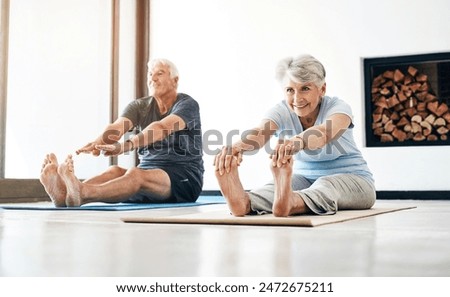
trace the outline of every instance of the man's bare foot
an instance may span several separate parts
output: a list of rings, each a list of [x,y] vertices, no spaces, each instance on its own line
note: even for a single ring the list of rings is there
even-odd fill
[[[292,158],[280,167],[273,166],[271,162],[271,168],[274,180],[274,201],[272,209],[274,216],[280,217],[284,217],[295,214],[305,213],[308,210],[302,198],[296,193],[292,192],[292,184],[293,164],[294,160]]]
[[[66,184],[67,194],[65,198],[65,202],[67,206],[81,206],[81,196],[82,184],[74,174],[74,166],[72,156],[69,154],[64,163],[61,164],[58,168],[58,172]]]
[[[55,154],[51,153],[45,157],[42,167],[40,177],[40,181],[44,188],[47,193],[56,207],[65,207],[66,191],[66,187],[64,182],[58,173],[58,163]]]
[[[226,200],[231,212],[235,216],[244,216],[250,212],[250,201],[248,195],[245,191],[241,183],[238,172],[238,168],[237,161],[234,156],[231,165],[230,172],[224,172],[223,175],[220,175],[219,171],[214,172],[219,183],[220,188],[222,193]]]

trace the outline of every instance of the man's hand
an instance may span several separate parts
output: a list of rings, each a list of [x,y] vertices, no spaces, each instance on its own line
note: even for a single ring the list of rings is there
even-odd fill
[[[122,154],[124,151],[124,144],[122,143],[117,142],[114,144],[110,144],[96,145],[95,148],[103,153],[104,156],[116,156]]]
[[[97,142],[90,142],[81,148],[77,150],[76,149],[76,154],[79,155],[81,153],[91,154],[95,156],[99,156],[100,154],[100,150],[95,147],[100,144],[96,143]]]

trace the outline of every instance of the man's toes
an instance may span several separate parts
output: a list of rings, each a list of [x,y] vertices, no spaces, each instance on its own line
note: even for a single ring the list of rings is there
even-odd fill
[[[50,155],[46,155],[46,157],[43,161],[42,168],[41,167],[41,172],[44,173],[52,168],[54,168],[55,163],[51,161]]]
[[[72,155],[68,155],[66,159],[64,165],[65,163],[65,166],[66,170],[70,172],[74,172],[74,163],[72,157]]]
[[[47,159],[52,163],[57,165],[58,161],[57,163],[57,158],[55,154],[53,153],[51,153],[47,155]]]
[[[43,161],[43,167],[47,165],[49,163],[48,154],[47,156]]]
[[[74,167],[74,163],[72,159],[70,159],[68,163],[69,170],[72,171],[73,171]]]

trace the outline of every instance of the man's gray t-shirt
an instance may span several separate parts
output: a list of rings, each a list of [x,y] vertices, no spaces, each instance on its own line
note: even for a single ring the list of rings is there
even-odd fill
[[[178,93],[177,98],[173,106],[165,115],[161,115],[157,106],[156,100],[152,97],[146,97],[138,99],[132,102],[126,107],[121,116],[129,119],[138,130],[141,131],[153,122],[161,120],[165,117],[172,114],[176,115],[183,119],[186,125],[185,129],[173,133],[164,139],[144,147],[139,148],[138,151],[140,161],[139,168],[150,168],[170,166],[177,166],[190,167],[203,173],[202,144],[202,136],[200,115],[198,103],[190,96],[182,93]]]

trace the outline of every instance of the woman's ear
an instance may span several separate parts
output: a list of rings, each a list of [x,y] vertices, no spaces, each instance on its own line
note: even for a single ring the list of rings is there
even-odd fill
[[[326,92],[326,83],[324,83],[320,89],[321,96],[324,96]]]

